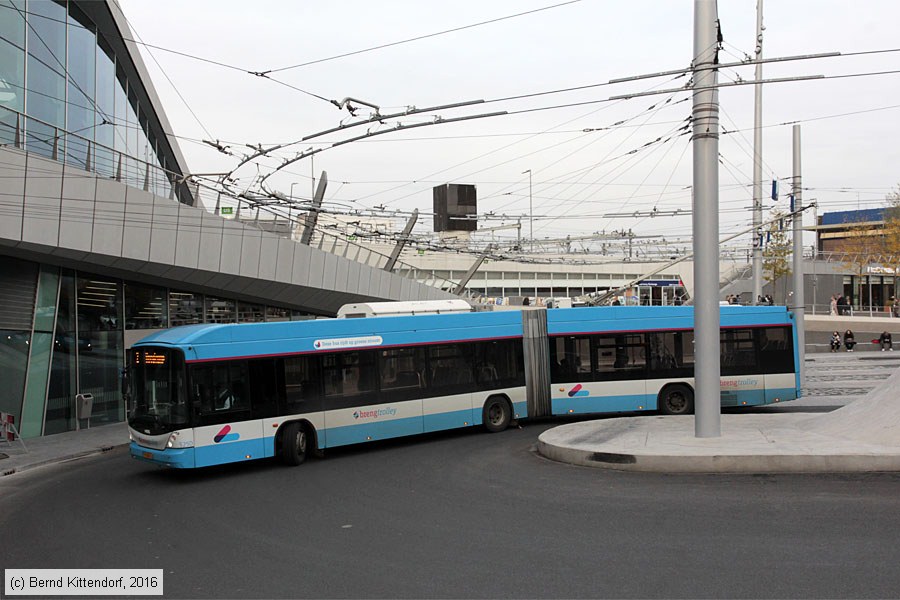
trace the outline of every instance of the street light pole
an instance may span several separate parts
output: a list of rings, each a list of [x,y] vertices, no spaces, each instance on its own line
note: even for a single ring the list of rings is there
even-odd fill
[[[534,248],[533,216],[533,206],[532,183],[532,169],[527,170],[522,172],[522,174],[528,173],[529,177],[529,209],[530,231],[530,249],[533,254]]]
[[[294,238],[294,226],[292,216],[292,209],[294,202],[293,189],[297,182],[292,182],[290,188],[290,192],[289,197],[290,201],[289,206],[288,217],[290,232],[290,238],[293,242]]]

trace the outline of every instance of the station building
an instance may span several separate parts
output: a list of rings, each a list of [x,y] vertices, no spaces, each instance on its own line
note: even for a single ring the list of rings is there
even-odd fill
[[[241,220],[225,218],[198,200],[199,189],[191,185],[186,164],[119,5],[113,0],[0,0],[0,390],[0,411],[13,415],[24,438],[75,429],[74,397],[80,392],[94,395],[91,425],[120,421],[126,417],[119,381],[126,348],[153,329],[187,324],[282,320],[334,315],[338,307],[351,302],[442,299],[452,295],[367,262],[294,241]]]

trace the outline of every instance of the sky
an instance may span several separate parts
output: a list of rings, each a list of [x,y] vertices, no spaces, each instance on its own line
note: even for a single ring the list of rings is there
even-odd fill
[[[692,158],[689,133],[683,129],[691,112],[691,95],[683,89],[690,76],[674,75],[609,84],[610,80],[689,68],[693,52],[693,0],[513,0],[435,2],[388,0],[380,3],[345,1],[118,0],[136,38],[191,173],[232,172],[233,189],[255,191],[263,175],[267,188],[302,201],[312,196],[312,177],[327,171],[326,209],[336,212],[390,217],[399,230],[414,208],[421,213],[415,233],[431,232],[432,187],[446,182],[476,185],[480,230],[522,222],[522,235],[548,252],[568,237],[572,248],[590,250],[594,239],[631,232],[646,251],[690,243],[691,218],[683,213],[691,208]],[[823,79],[773,83],[763,85],[763,177],[766,197],[773,179],[779,180],[779,200],[764,199],[765,218],[789,206],[793,123],[801,126],[803,204],[815,202],[819,213],[881,206],[900,181],[900,72],[862,76],[900,69],[896,24],[900,21],[900,1],[772,0],[764,4],[763,57],[770,58],[840,52],[842,56],[764,64],[763,79],[823,75]],[[753,85],[740,85],[720,89],[720,238],[749,228],[752,223],[753,131]],[[757,0],[723,0],[717,3],[723,38],[720,63],[740,63],[755,54]],[[486,102],[383,119],[301,141],[304,137],[371,119],[377,105],[379,115],[478,100]],[[754,80],[754,66],[721,68],[719,83]],[[288,145],[234,170],[258,146]],[[308,149],[322,150],[274,172],[275,168]],[[660,90],[676,91],[615,101],[614,96]],[[357,116],[333,104],[351,97]],[[749,232],[730,244],[745,248],[753,242]],[[337,142],[378,131],[385,133],[335,146]],[[443,120],[497,113],[507,114],[434,124]],[[224,154],[202,140],[216,141],[231,154]],[[515,230],[498,230],[490,235],[515,237]],[[811,209],[803,224],[814,223]]]

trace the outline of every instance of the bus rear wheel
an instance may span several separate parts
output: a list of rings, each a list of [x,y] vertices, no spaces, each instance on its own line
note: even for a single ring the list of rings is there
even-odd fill
[[[483,424],[488,431],[493,433],[505,430],[510,424],[512,417],[511,409],[509,404],[504,397],[491,397],[486,401],[483,411]]]
[[[281,460],[284,464],[294,466],[299,465],[304,462],[308,453],[308,446],[310,437],[305,427],[300,423],[289,423],[285,428],[282,434],[280,453]]]
[[[694,394],[690,387],[683,385],[673,385],[665,388],[661,391],[658,400],[658,404],[659,412],[666,415],[688,415],[693,413],[694,407]]]

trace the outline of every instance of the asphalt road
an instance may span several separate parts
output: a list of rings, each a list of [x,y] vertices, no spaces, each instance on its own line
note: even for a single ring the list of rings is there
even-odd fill
[[[607,471],[553,463],[532,452],[540,432],[566,421],[549,420],[497,434],[463,431],[329,451],[327,456],[293,469],[268,461],[186,472],[168,471],[132,461],[124,450],[0,479],[0,568],[162,568],[166,598],[415,598],[736,597],[830,598],[897,597],[900,589],[900,474],[773,476],[660,475]],[[807,363],[806,399],[756,410],[816,413],[835,409],[881,382],[900,365],[900,356],[830,355]]]
[[[295,469],[266,461],[191,472],[165,471],[133,461],[122,451],[8,478],[0,484],[0,564],[6,568],[163,568],[166,598],[256,597],[323,598],[447,597],[486,598],[521,597],[896,597],[900,586],[900,475],[818,476],[674,476],[621,473],[552,463],[531,451],[540,432],[558,423],[549,421],[493,435],[476,431],[456,432],[330,452]]]

